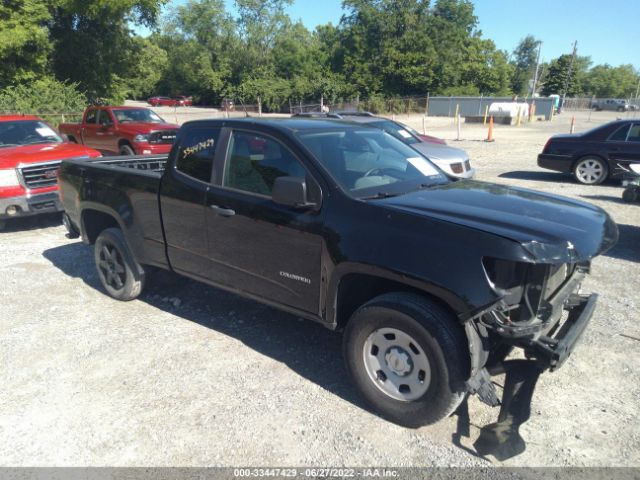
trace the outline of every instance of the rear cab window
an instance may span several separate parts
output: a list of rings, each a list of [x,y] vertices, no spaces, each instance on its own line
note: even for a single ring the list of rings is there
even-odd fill
[[[203,127],[199,128],[192,128],[187,131],[181,141],[177,155],[175,166],[176,170],[190,177],[203,182],[211,183],[212,170],[215,152],[220,134],[220,128]]]

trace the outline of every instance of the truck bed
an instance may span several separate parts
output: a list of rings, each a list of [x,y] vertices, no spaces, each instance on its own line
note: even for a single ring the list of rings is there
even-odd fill
[[[133,169],[146,172],[158,177],[162,176],[168,157],[167,153],[162,155],[146,155],[124,156],[107,156],[89,160],[82,160],[82,163],[90,162],[91,164],[105,166],[120,170],[123,169]]]
[[[88,226],[83,216],[87,212],[98,211],[120,221],[120,228],[125,232],[130,243],[130,247],[141,262],[161,266],[166,265],[166,256],[164,250],[164,240],[159,208],[158,192],[168,155],[153,155],[149,156],[109,156],[88,160],[66,160],[62,162],[58,179],[63,207],[75,226]]]

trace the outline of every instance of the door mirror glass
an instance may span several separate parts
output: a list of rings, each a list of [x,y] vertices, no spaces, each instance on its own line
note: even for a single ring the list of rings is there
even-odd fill
[[[306,180],[305,182],[305,178],[286,176],[276,178],[273,185],[272,196],[273,201],[278,204],[299,208],[308,208],[316,206],[316,204],[308,201]]]

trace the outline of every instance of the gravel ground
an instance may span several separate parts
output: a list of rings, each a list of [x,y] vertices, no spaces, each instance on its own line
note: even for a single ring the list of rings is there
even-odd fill
[[[65,237],[57,215],[12,222],[0,236],[0,463],[5,466],[226,466],[249,465],[274,466],[486,466],[491,464],[469,449],[478,434],[478,427],[494,421],[498,413],[473,398],[469,401],[470,424],[456,414],[432,427],[410,430],[383,421],[367,410],[346,378],[338,335],[316,325],[241,298],[168,274],[147,289],[140,299],[125,304],[112,300],[103,293],[93,266],[92,249]],[[450,119],[427,118],[427,130],[468,151],[480,179],[538,189],[592,202],[608,210],[619,224],[621,237],[618,247],[594,261],[592,273],[583,289],[601,293],[599,307],[580,345],[561,370],[541,377],[534,398],[531,420],[520,429],[529,446],[525,453],[504,463],[510,466],[640,466],[640,389],[640,329],[638,325],[640,241],[640,206],[621,203],[619,184],[583,187],[562,175],[538,169],[535,158],[550,134],[568,131],[570,118],[565,114],[549,122],[537,122],[519,127],[496,126],[494,143],[483,143],[486,127],[462,125],[462,141],[455,141],[456,131]],[[615,117],[602,111],[588,119],[587,113],[576,114],[578,131]],[[398,118],[421,130],[421,118]]]

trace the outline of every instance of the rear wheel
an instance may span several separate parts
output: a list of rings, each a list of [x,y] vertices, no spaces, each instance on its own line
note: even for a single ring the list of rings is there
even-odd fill
[[[120,155],[130,156],[135,155],[135,153],[131,146],[126,144],[122,144],[124,145],[121,145],[119,151]]]
[[[367,303],[355,312],[346,327],[343,346],[347,368],[355,384],[368,403],[383,417],[400,425],[415,428],[436,422],[452,413],[465,397],[465,382],[469,367],[469,355],[466,345],[466,338],[455,317],[434,302],[414,294],[396,293],[382,295]]]
[[[603,160],[597,157],[584,157],[577,162],[574,168],[574,176],[579,183],[590,185],[600,184],[608,177],[608,170],[607,166]]]
[[[139,296],[144,286],[145,275],[143,269],[135,260],[127,245],[121,230],[117,228],[108,228],[101,232],[95,243],[94,257],[99,277],[103,286],[110,296],[121,301],[133,300]]]
[[[638,197],[638,195],[635,187],[627,187],[623,192],[622,197],[623,201],[630,203],[632,203],[636,201]]]

